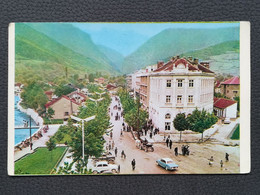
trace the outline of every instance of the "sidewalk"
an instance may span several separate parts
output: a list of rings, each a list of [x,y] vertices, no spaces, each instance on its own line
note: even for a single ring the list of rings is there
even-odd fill
[[[33,152],[34,150],[35,149],[39,147],[46,147],[46,143],[50,138],[52,136],[55,134],[60,126],[60,124],[56,125],[49,125],[49,129],[47,133],[43,133],[43,137],[39,138],[38,140],[34,140],[32,141],[33,143],[32,150],[30,150],[30,147],[24,148],[20,151],[15,151],[14,156],[14,161],[15,161],[19,159],[25,155]]]

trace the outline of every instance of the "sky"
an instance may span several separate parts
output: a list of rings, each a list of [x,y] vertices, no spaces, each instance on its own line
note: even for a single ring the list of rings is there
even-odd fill
[[[239,27],[239,22],[233,23],[74,23],[73,25],[88,33],[96,44],[103,45],[107,47],[111,48],[125,56],[129,55],[133,52],[150,38],[155,35],[166,29],[172,28],[176,29],[181,28],[206,29],[222,28],[233,27]]]

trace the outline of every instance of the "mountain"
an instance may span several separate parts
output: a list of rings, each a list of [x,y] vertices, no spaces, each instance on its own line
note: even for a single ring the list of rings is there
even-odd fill
[[[118,52],[117,51],[103,45],[98,45],[99,50],[106,55],[106,56],[110,61],[110,63],[113,67],[115,69],[119,71],[120,71],[124,58],[122,54]]]
[[[209,48],[207,48],[190,52],[180,55],[181,56],[187,56],[185,57],[191,56],[199,59],[202,61],[206,61],[210,62],[210,69],[216,73],[224,74],[230,74],[235,76],[239,76],[240,70],[239,65],[240,67],[239,58],[239,41],[230,41],[208,47]]]
[[[70,74],[77,74],[81,75],[90,72],[95,72],[96,70],[107,73],[116,72],[113,68],[109,63],[109,61],[103,53],[99,51],[98,47],[92,45],[91,40],[84,41],[81,45],[84,44],[92,46],[97,49],[93,49],[89,55],[83,55],[83,52],[77,52],[53,39],[46,35],[32,28],[28,25],[24,23],[16,23],[15,28],[15,58],[16,62],[15,66],[16,76],[16,81],[20,81],[30,77],[36,76],[42,79],[51,81],[56,77],[65,75],[65,67],[67,67]],[[98,58],[103,55],[103,58]]]
[[[59,43],[72,50],[80,54],[89,58],[93,59],[102,65],[101,68],[107,69],[111,69],[111,65],[109,63],[109,59],[100,51],[98,47],[92,40],[89,34],[81,30],[73,25],[69,23],[25,23],[29,26],[53,39]]]
[[[153,64],[160,60],[173,56],[178,55],[192,51],[201,49],[221,43],[228,41],[239,40],[239,28],[235,27],[231,28],[205,29],[167,29],[163,31],[152,37],[134,52],[125,58],[122,67],[121,71],[125,73],[129,73],[133,71],[141,68],[148,65]]]

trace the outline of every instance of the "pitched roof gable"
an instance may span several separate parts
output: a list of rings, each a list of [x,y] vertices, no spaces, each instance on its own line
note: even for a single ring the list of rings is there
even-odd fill
[[[228,84],[239,85],[240,83],[240,78],[238,76],[234,76],[236,77],[233,77],[221,83],[222,84]]]
[[[45,105],[46,109],[47,108],[59,101],[63,98],[64,98],[70,101],[75,104],[80,105],[80,103],[77,103],[74,99],[70,99],[70,98],[64,95],[60,97],[56,99],[55,99],[50,102],[46,104]]]
[[[214,107],[215,107],[219,108],[224,109],[238,102],[236,102],[236,101],[223,98],[214,98]]]

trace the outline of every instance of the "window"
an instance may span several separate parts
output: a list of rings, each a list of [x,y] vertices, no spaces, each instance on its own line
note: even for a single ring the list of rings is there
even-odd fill
[[[182,103],[182,95],[178,95],[177,98],[177,103]]]
[[[166,86],[169,87],[171,87],[171,80],[167,80]]]
[[[178,87],[182,87],[183,85],[183,80],[179,79],[178,82]]]
[[[194,80],[189,80],[189,87],[194,87]]]
[[[170,103],[171,101],[171,97],[172,96],[168,95],[166,97],[166,103]]]
[[[69,114],[69,112],[65,112],[64,115],[64,116],[68,116]]]
[[[170,130],[170,124],[172,123],[168,122],[165,122],[165,130]]]
[[[189,95],[188,98],[188,103],[193,103],[193,95]]]
[[[170,119],[171,117],[171,116],[168,112],[165,116],[165,119]]]
[[[233,94],[236,95],[238,94],[238,91],[233,91]]]

